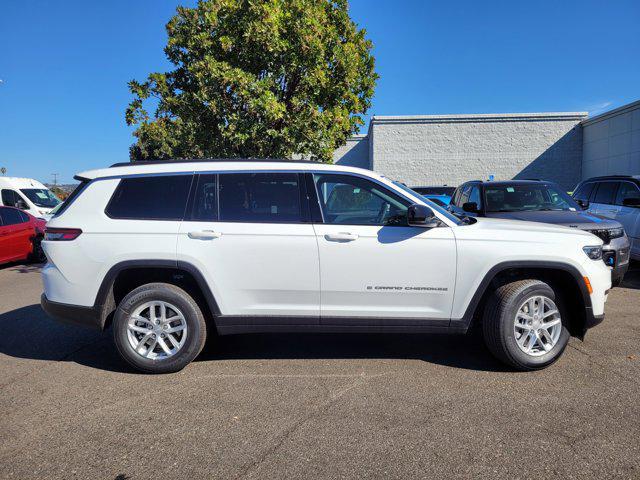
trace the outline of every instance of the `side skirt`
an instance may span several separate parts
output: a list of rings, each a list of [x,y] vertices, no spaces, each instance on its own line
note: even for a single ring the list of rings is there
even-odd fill
[[[433,333],[458,334],[466,334],[469,324],[463,319],[458,320],[389,318],[383,317],[339,317],[321,318],[314,316],[304,316],[300,317],[288,316],[247,316],[221,315],[214,318],[218,334],[223,335],[251,333],[293,333],[297,332],[338,333]]]

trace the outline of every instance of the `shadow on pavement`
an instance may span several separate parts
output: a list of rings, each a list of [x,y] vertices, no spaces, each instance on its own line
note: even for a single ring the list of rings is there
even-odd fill
[[[39,272],[44,265],[44,263],[40,264],[30,264],[11,262],[13,263],[9,263],[0,265],[0,270],[7,270],[13,272],[24,273]]]
[[[253,334],[216,337],[210,341],[196,361],[265,359],[412,359],[459,368],[488,371],[504,371],[504,367],[490,356],[479,339],[468,336],[436,334]],[[0,353],[13,357],[54,361],[71,361],[97,369],[126,373],[134,372],[119,356],[113,343],[110,331],[99,332],[84,328],[60,324],[48,318],[39,305],[35,304],[0,314]]]
[[[635,261],[631,261],[629,269],[625,275],[621,287],[623,288],[640,289],[640,262]]]

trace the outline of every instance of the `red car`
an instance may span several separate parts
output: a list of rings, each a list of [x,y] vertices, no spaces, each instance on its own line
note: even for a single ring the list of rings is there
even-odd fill
[[[44,234],[46,220],[38,218],[16,208],[0,206],[0,264],[9,262],[25,260],[37,262],[41,262],[45,260],[45,256],[41,246],[41,241]]]

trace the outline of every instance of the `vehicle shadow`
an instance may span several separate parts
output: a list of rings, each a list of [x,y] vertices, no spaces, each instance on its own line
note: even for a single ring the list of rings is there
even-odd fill
[[[625,275],[621,287],[623,288],[640,289],[640,262],[635,261],[631,261],[629,269]]]
[[[13,262],[0,265],[0,270],[6,270],[14,272],[23,273],[27,273],[36,272],[40,271],[44,264],[45,263],[34,264],[36,263],[30,263]]]
[[[437,334],[307,334],[254,334],[213,337],[196,361],[200,362],[226,360],[257,359],[273,360],[278,359],[412,359],[464,369],[484,371],[506,371],[505,367],[490,356],[479,339],[468,336]],[[13,357],[49,361],[70,361],[97,369],[125,373],[135,373],[120,357],[113,343],[110,331],[101,332],[74,326],[60,324],[49,318],[36,303],[28,306],[0,314],[0,353]]]

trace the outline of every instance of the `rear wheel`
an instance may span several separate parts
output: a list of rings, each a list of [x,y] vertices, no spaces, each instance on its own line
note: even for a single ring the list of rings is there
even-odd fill
[[[163,283],[151,283],[137,288],[131,292],[122,300],[115,313],[113,327],[114,340],[121,356],[132,366],[138,370],[148,373],[166,373],[179,371],[192,361],[201,351],[206,340],[206,324],[202,313],[197,303],[186,291],[174,285]]]
[[[539,280],[531,279],[509,283],[498,288],[487,303],[483,321],[483,333],[487,346],[494,356],[503,362],[519,370],[533,370],[543,368],[556,361],[561,355],[566,347],[570,336],[563,319],[563,307],[560,300],[549,285]]]

